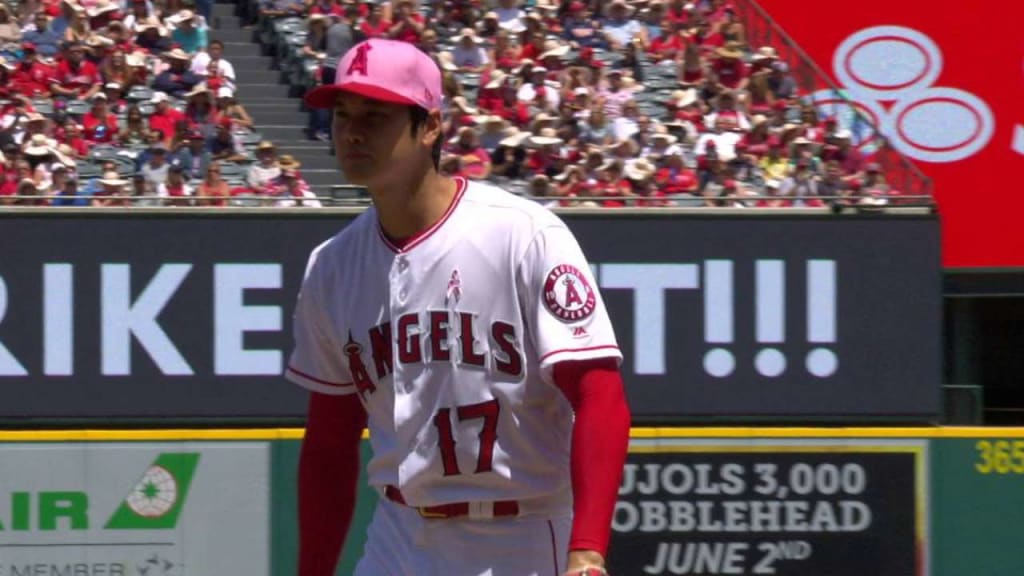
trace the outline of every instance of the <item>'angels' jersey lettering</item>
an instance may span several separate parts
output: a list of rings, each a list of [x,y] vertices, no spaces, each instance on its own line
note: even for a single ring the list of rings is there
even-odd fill
[[[457,196],[441,221],[399,250],[381,233],[374,208],[368,209],[341,232],[317,248],[311,256],[294,315],[295,347],[285,376],[308,389],[325,394],[358,394],[367,411],[373,455],[367,469],[372,486],[396,485],[410,505],[539,497],[567,489],[572,417],[570,405],[551,380],[551,368],[556,362],[602,357],[621,358],[604,305],[579,246],[562,221],[543,207],[490,186],[458,180]]]

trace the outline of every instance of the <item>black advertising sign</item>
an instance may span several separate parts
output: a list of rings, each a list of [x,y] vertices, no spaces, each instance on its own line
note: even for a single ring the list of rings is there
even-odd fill
[[[924,468],[926,449],[925,442],[883,442],[794,440],[722,441],[640,441],[634,441],[625,471],[614,518],[609,560],[610,573],[662,575],[696,574],[865,576],[919,576],[927,574],[927,486]]]
[[[590,258],[625,356],[623,371],[636,424],[705,418],[870,420],[878,417],[927,422],[939,415],[941,278],[938,221],[934,216],[856,215],[852,216],[680,213],[619,214],[603,213],[565,215]],[[302,417],[306,395],[280,377],[291,346],[291,312],[309,251],[351,221],[353,212],[257,212],[129,214],[54,212],[0,215],[7,249],[0,261],[0,420],[85,418],[113,420],[156,417],[237,419]]]

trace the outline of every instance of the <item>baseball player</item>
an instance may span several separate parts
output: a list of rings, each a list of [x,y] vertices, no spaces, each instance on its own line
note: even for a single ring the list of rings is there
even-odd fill
[[[332,576],[355,508],[361,431],[368,426],[373,454],[367,469],[369,482],[380,494],[356,576],[601,575],[628,441],[629,415],[618,367],[621,356],[600,294],[577,242],[563,222],[541,206],[485,184],[440,176],[438,166],[442,131],[440,70],[431,58],[409,43],[375,39],[358,44],[339,60],[335,82],[310,91],[304,100],[312,108],[331,108],[337,160],[350,181],[367,187],[374,205],[311,254],[294,315],[295,346],[286,377],[312,391],[299,471],[300,575]]]

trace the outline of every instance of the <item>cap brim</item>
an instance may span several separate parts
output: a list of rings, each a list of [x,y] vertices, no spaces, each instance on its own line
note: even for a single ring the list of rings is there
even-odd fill
[[[316,88],[307,93],[304,98],[305,104],[312,108],[333,108],[336,104],[338,95],[344,93],[356,94],[369,99],[398,104],[409,105],[420,105],[417,102],[391,91],[376,86],[353,82],[349,82],[339,85],[323,85]]]

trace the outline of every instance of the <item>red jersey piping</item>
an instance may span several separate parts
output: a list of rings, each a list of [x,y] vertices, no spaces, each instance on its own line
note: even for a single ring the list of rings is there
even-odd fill
[[[381,239],[388,248],[396,253],[406,253],[408,252],[431,236],[436,231],[441,228],[455,210],[461,200],[468,185],[466,179],[462,177],[456,177],[457,190],[455,196],[447,209],[440,219],[428,228],[415,234],[402,243],[400,247],[387,237],[379,223],[377,227],[378,233]]]

